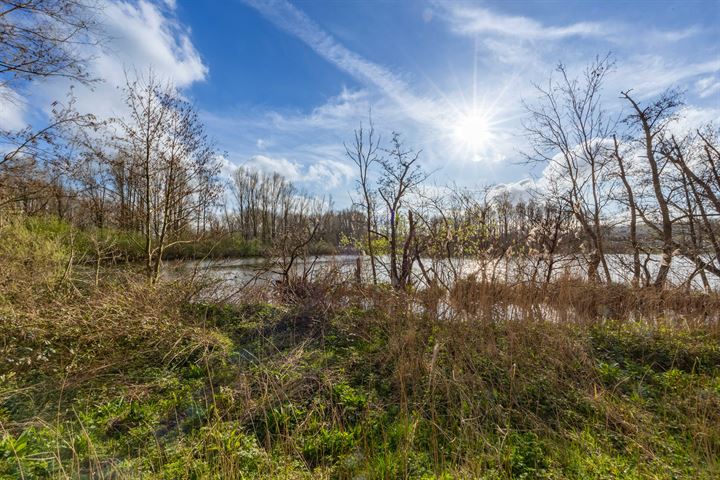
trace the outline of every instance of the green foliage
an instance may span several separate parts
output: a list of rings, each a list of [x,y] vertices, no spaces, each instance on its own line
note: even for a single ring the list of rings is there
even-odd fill
[[[367,400],[366,396],[359,392],[354,388],[344,383],[340,383],[333,386],[333,398],[336,403],[341,409],[341,417],[350,424],[356,423],[364,412],[367,405]]]
[[[4,224],[0,224],[0,261],[3,265],[0,275],[0,281],[7,282],[24,278],[30,273],[38,276],[43,280],[53,283],[62,277],[70,252],[67,246],[72,236],[70,225],[53,218],[36,217],[13,218]]]
[[[619,364],[635,363],[647,365],[654,370],[665,370],[676,368],[686,372],[698,372],[717,373],[720,368],[720,344],[714,341],[710,333],[700,330],[691,332],[661,324],[659,327],[652,327],[645,323],[637,322],[609,322],[608,324],[594,328],[591,332],[591,337],[594,347],[602,356],[610,359]]]
[[[509,459],[511,478],[519,480],[548,478],[548,460],[546,451],[536,434],[531,432],[525,433],[521,433],[513,432],[508,439],[509,446]]]
[[[330,429],[322,428],[304,437],[302,444],[302,457],[312,466],[316,466],[326,462],[332,463],[337,460],[339,456],[350,451],[355,446],[355,437],[352,432],[338,429]]]

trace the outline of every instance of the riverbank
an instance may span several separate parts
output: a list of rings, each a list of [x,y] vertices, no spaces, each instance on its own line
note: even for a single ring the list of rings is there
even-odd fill
[[[327,277],[238,297],[232,305],[199,302],[198,287],[179,281],[148,287],[141,276],[106,268],[98,284],[69,268],[69,247],[55,238],[33,235],[21,229],[10,235],[5,231],[0,251],[0,330],[0,477],[5,478],[572,478],[716,478],[720,470],[720,329],[715,321],[658,315],[631,322],[620,306],[629,293],[618,289],[604,298],[621,295],[610,320],[599,321],[589,299],[601,293],[580,283],[547,295],[569,312],[563,320],[545,318],[538,297],[497,285],[464,284],[450,294],[457,314],[447,315],[431,291],[402,295],[383,287],[359,286]],[[684,300],[670,291],[667,297],[693,311],[702,298]],[[648,303],[650,297],[638,295],[637,309]]]

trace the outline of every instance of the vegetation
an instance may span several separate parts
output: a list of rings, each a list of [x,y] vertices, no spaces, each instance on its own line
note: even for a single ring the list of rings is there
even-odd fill
[[[240,304],[205,304],[187,282],[148,286],[142,275],[108,269],[97,286],[87,269],[71,268],[69,237],[55,223],[13,221],[3,226],[1,292],[0,476],[8,478],[527,478],[715,478],[720,471],[720,342],[717,318],[720,297],[666,293],[661,302],[655,292],[618,286],[615,292],[574,281],[558,282],[552,289],[531,290],[469,280],[451,290],[449,304],[426,291],[402,295],[382,286],[356,287],[331,271],[314,281],[275,288],[272,305],[246,295]],[[536,308],[543,297],[557,309],[576,307],[562,322]],[[653,305],[683,314],[684,323],[658,314]],[[638,312],[648,313],[653,321],[629,318]],[[598,319],[602,310],[613,312],[607,320]]]

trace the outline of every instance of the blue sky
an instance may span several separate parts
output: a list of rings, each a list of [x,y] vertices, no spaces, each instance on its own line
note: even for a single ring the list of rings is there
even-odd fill
[[[393,129],[403,133],[409,145],[422,150],[422,163],[439,186],[451,182],[469,186],[505,183],[509,189],[523,187],[519,182],[542,173],[519,163],[519,152],[526,148],[521,126],[523,111],[520,100],[534,100],[532,83],[546,80],[559,60],[577,72],[597,55],[612,53],[617,65],[605,88],[609,107],[621,113],[618,91],[632,88],[640,98],[649,99],[671,85],[686,90],[685,128],[720,117],[720,1],[574,1],[443,2],[432,0],[394,1],[177,0],[169,1],[104,0],[106,29],[112,37],[94,57],[93,69],[107,81],[90,92],[78,86],[79,105],[115,115],[122,107],[116,93],[125,69],[151,66],[174,81],[196,104],[220,149],[227,152],[227,171],[238,165],[283,173],[311,193],[332,194],[339,206],[348,205],[355,175],[341,145],[372,109],[376,127],[387,139]],[[0,113],[7,123],[21,123],[39,115],[49,100],[67,90],[66,82],[55,81],[16,91],[24,103]]]

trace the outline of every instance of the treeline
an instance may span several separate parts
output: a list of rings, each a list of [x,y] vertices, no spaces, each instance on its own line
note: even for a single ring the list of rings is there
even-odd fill
[[[49,148],[39,149],[35,140],[4,156],[1,187],[3,205],[30,215],[51,214],[86,229],[104,231],[104,237],[91,239],[99,258],[129,258],[112,253],[113,248],[133,248],[135,259],[143,258],[149,279],[157,279],[163,258],[262,254],[284,259],[280,271],[289,276],[294,260],[310,253],[366,252],[373,281],[386,278],[399,289],[415,282],[450,284],[462,274],[452,266],[455,259],[472,258],[488,264],[500,260],[521,260],[531,267],[528,280],[550,282],[565,259],[572,259],[594,281],[610,282],[618,279],[607,255],[621,253],[632,258],[619,257],[633,284],[664,286],[674,257],[683,257],[694,265],[685,280],[699,279],[708,289],[720,266],[717,133],[710,126],[679,138],[670,131],[680,114],[680,98],[671,91],[643,108],[625,94],[635,111],[613,127],[598,131],[606,115],[599,101],[599,81],[610,65],[604,61],[590,67],[584,84],[564,77],[566,89],[555,88],[531,110],[528,128],[535,148],[527,159],[546,163],[546,174],[521,202],[499,189],[430,188],[417,152],[404,146],[401,135],[395,133],[388,145],[381,145],[373,126],[358,129],[346,153],[358,168],[357,187],[352,208],[335,211],[330,200],[305,194],[283,176],[238,167],[227,180],[219,176],[223,158],[213,146],[192,105],[152,75],[128,82],[124,95],[130,115],[122,119],[100,120],[74,113],[71,104],[55,113],[73,121],[57,121]],[[572,138],[589,140],[583,144],[573,144]]]
[[[279,173],[266,173],[239,166],[233,173],[228,186],[229,202],[223,205],[223,224],[221,228],[232,234],[237,234],[246,240],[256,239],[266,244],[271,244],[297,221],[297,218],[313,210],[313,206],[318,200],[312,196],[302,192],[298,187]],[[353,209],[333,211],[331,201],[327,201],[328,210],[322,230],[318,236],[320,240],[331,246],[339,246],[344,235],[355,236],[355,232],[360,221],[360,215]]]
[[[522,203],[493,187],[476,190],[430,186],[418,151],[406,146],[400,133],[383,143],[371,123],[358,129],[346,147],[347,159],[356,166],[357,182],[352,208],[336,211],[331,199],[306,194],[281,175],[236,168],[229,177],[221,174],[227,161],[209,137],[193,104],[151,71],[129,74],[123,93],[125,111],[117,118],[100,118],[76,111],[73,96],[53,105],[51,120],[45,127],[1,132],[5,152],[0,160],[0,213],[21,212],[26,215],[50,214],[88,231],[94,259],[141,259],[150,282],[159,279],[163,258],[261,254],[280,259],[277,269],[288,280],[296,260],[311,253],[333,253],[344,250],[368,254],[372,282],[387,280],[400,290],[420,281],[431,284],[454,282],[461,273],[454,268],[458,259],[476,259],[487,269],[501,260],[522,262],[529,281],[552,281],[565,257],[572,259],[592,282],[616,282],[611,254],[620,253],[632,285],[664,287],[678,257],[693,266],[684,276],[688,285],[698,277],[707,290],[720,276],[720,157],[717,126],[710,125],[687,132],[680,128],[683,114],[681,95],[671,90],[652,100],[636,98],[630,90],[621,93],[625,114],[613,118],[602,94],[603,82],[613,66],[609,57],[592,63],[580,78],[571,77],[563,65],[527,106],[525,128],[531,144],[525,160],[544,165],[544,174]],[[0,55],[7,66],[0,70],[3,91],[39,78],[62,76],[83,83],[91,82],[82,58],[73,57],[73,42],[83,42],[94,27],[92,15],[82,1],[37,1],[15,5],[0,16],[9,40],[0,45]],[[119,246],[134,252],[117,255]]]

